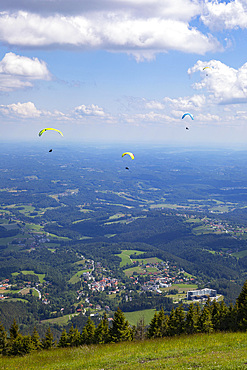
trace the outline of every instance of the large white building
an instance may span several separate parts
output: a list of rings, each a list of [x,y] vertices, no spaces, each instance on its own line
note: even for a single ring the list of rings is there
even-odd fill
[[[190,300],[200,299],[205,298],[212,297],[216,297],[217,293],[216,290],[211,289],[207,288],[203,288],[205,289],[189,291],[187,293],[187,299]]]

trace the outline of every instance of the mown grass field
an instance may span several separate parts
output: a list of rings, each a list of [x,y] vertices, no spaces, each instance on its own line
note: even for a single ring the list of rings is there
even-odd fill
[[[81,369],[85,370],[116,369],[122,370],[151,369],[172,369],[176,370],[185,369],[224,369],[231,370],[247,368],[247,333],[218,333],[216,334],[200,334],[192,336],[185,336],[170,338],[132,342],[126,342],[114,344],[85,346],[76,348],[45,350],[39,352],[35,352],[23,357],[1,357],[0,368],[5,370],[16,369],[20,368],[24,370],[46,369],[53,370],[77,370]]]
[[[54,318],[43,320],[40,322],[42,323],[55,324],[60,325],[64,325],[68,324],[69,320],[71,320],[72,317],[79,315],[78,313],[73,313],[75,314],[69,314]]]
[[[36,273],[32,270],[23,270],[20,272],[24,275],[36,275],[39,279],[40,283],[43,283],[44,282],[45,274],[40,274]],[[12,276],[16,276],[20,274],[18,272],[14,272],[13,274],[12,272]]]
[[[132,258],[131,260],[130,255],[134,254],[139,255],[144,253],[143,251],[133,250],[123,250],[122,249],[121,254],[117,254],[117,256],[121,258],[122,261],[120,263],[120,267],[122,267],[128,264],[132,263]]]
[[[142,260],[138,259],[136,260],[139,261],[142,265],[141,265],[135,266],[124,270],[124,272],[128,277],[132,276],[135,271],[137,274],[141,274],[146,275],[149,273],[152,273],[158,271],[156,267],[145,267],[143,265],[147,265],[147,264],[154,263],[162,262],[162,260],[156,257],[150,257],[152,258],[147,258]],[[120,265],[121,267],[121,264]]]
[[[247,256],[247,250],[242,250],[244,251],[236,252],[232,253],[231,255],[237,258],[242,258],[246,256]]]
[[[144,273],[144,269],[143,271],[142,267],[138,266],[124,270],[124,272],[128,277],[132,276],[135,271],[138,274]]]
[[[90,269],[83,269],[85,270],[81,270],[79,271],[70,278],[69,283],[71,284],[75,284],[80,281],[80,279],[84,272],[89,272],[92,270]]]
[[[142,310],[131,312],[124,312],[124,315],[131,325],[137,325],[137,322],[141,320],[143,317],[144,321],[145,326],[146,325],[150,324],[150,323],[154,316],[154,314],[156,310],[154,309],[145,309],[147,310]]]

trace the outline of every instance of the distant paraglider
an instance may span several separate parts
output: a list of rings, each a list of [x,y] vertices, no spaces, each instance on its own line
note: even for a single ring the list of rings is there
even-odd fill
[[[123,157],[127,155],[128,156],[133,160],[135,159],[133,158],[135,158],[133,153],[129,152],[125,152],[122,154],[122,158]],[[125,169],[128,170],[129,170],[129,167],[126,166]]]
[[[211,67],[207,66],[202,69],[204,70],[209,69],[210,71]],[[208,76],[208,74],[205,75]]]
[[[46,131],[50,130],[58,132],[62,137],[63,135],[63,134],[60,130],[52,128],[45,128],[41,130],[38,135],[41,136],[42,136],[42,134]]]
[[[190,113],[184,113],[182,117],[183,120],[185,117],[186,115],[187,117],[187,115],[191,117],[192,120],[194,120],[194,118],[192,114]]]
[[[126,156],[124,155],[129,155],[133,161],[134,159],[134,154],[130,152],[126,152],[122,154],[122,157]]]

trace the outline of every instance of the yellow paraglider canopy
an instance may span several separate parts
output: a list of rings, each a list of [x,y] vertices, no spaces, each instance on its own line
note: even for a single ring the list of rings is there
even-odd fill
[[[122,155],[123,158],[125,155],[129,155],[133,161],[134,159],[134,154],[130,152],[124,152]]]
[[[42,129],[39,133],[39,137],[40,136],[46,131],[49,130],[56,131],[61,134],[62,137],[63,135],[63,134],[60,130],[52,128],[46,128]]]

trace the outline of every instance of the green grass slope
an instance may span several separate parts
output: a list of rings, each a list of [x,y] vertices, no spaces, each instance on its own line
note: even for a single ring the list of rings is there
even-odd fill
[[[13,369],[18,368],[23,370],[42,369],[57,369],[61,370],[66,369],[70,370],[89,369],[107,370],[114,369],[135,369],[192,369],[196,368],[207,369],[228,369],[230,370],[247,368],[247,333],[218,333],[216,334],[202,334],[161,339],[140,341],[136,342],[124,342],[115,344],[86,346],[75,348],[45,350],[38,352],[34,352],[24,357],[17,357],[13,358],[1,357],[0,362],[0,369]]]

